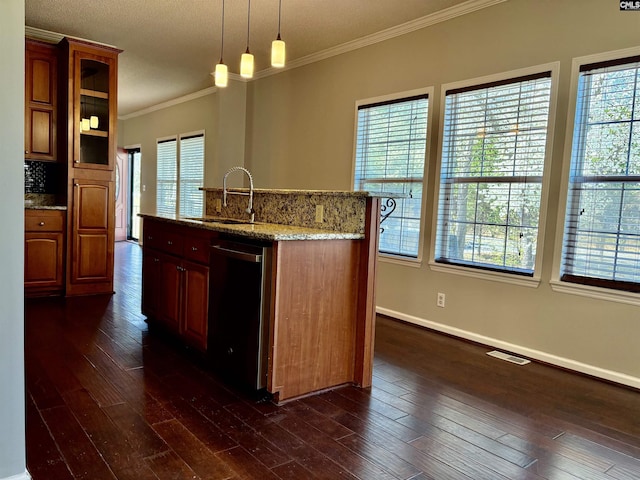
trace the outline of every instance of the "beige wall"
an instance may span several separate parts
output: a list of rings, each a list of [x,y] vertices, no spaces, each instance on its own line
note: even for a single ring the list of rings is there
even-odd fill
[[[207,162],[218,173],[207,176],[207,186],[220,186],[220,172],[240,161],[232,155],[242,149],[247,167],[254,173],[256,188],[351,189],[355,108],[356,100],[434,86],[431,108],[432,132],[428,147],[430,160],[427,170],[427,207],[424,220],[424,262],[417,268],[380,261],[377,303],[380,310],[410,321],[571,368],[640,387],[640,307],[555,292],[549,286],[554,255],[562,170],[572,58],[612,50],[640,46],[640,12],[619,12],[617,2],[597,0],[509,0],[504,3],[377,44],[248,83],[246,94],[246,123],[242,124],[245,110],[245,94],[220,89],[209,104],[194,104],[193,108],[211,108],[206,117],[218,131],[218,141],[225,142]],[[545,239],[539,250],[543,257],[542,282],[537,289],[431,271],[425,260],[430,256],[438,137],[440,133],[440,85],[557,61],[561,63]],[[186,121],[182,115],[198,117],[185,108],[124,121],[124,144],[143,143],[143,177],[148,197],[155,199],[155,137],[176,132],[175,125]],[[436,308],[436,292],[446,293],[447,308]],[[153,201],[145,200],[143,210],[152,211]]]
[[[164,137],[205,130],[205,186],[221,186],[224,173],[233,165],[244,165],[245,147],[244,142],[246,118],[246,84],[241,82],[230,82],[230,86],[223,91],[224,95],[216,92],[124,120],[118,121],[118,145],[122,147],[141,146],[141,184],[146,187],[141,197],[141,213],[155,213],[156,203],[156,139]]]
[[[24,0],[3,0],[0,4],[0,63],[2,70],[0,77],[0,149],[0,215],[3,225],[0,237],[0,263],[2,269],[0,279],[0,477],[15,480],[27,479],[25,455],[24,338],[23,276],[24,266],[23,254],[24,244],[24,172],[23,168],[24,130]]]
[[[542,283],[537,289],[431,271],[425,260],[419,269],[380,261],[379,268],[377,305],[384,311],[416,322],[572,368],[640,386],[640,307],[553,292],[549,285],[553,256],[563,157],[572,57],[640,45],[640,13],[619,12],[617,2],[597,0],[510,0],[504,3],[352,52],[252,82],[249,86],[247,164],[261,187],[350,189],[351,183],[355,100],[432,86],[436,91],[431,105],[433,125],[428,169],[424,259],[430,255],[438,136],[440,132],[440,85],[556,61],[561,61],[559,91],[546,228],[546,241],[540,246],[543,257]],[[437,291],[447,295],[446,309],[436,308]]]

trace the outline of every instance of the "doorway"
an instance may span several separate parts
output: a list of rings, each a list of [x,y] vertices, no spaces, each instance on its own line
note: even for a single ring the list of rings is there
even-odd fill
[[[128,190],[127,239],[138,242],[140,234],[140,224],[141,220],[138,215],[140,211],[141,183],[140,177],[141,159],[141,153],[140,148],[127,149],[128,155],[128,167],[129,175]]]

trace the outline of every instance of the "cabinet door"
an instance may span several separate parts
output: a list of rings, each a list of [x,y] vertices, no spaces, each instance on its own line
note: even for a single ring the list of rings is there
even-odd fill
[[[183,283],[182,334],[187,341],[201,350],[206,350],[207,346],[208,306],[209,284],[209,268],[202,265],[190,262],[183,262]]]
[[[63,254],[63,233],[25,233],[25,257],[24,280],[26,288],[39,287],[61,287],[63,276],[62,260]]]
[[[159,277],[160,286],[158,292],[159,296],[157,318],[161,321],[171,330],[175,332],[180,332],[182,268],[180,259],[168,255],[158,254],[160,268]]]
[[[115,146],[116,78],[116,58],[94,54],[76,49],[73,53],[73,139],[73,167],[106,170],[114,170]]]
[[[55,161],[56,157],[57,78],[57,58],[56,51],[54,46],[27,40],[25,58],[25,159],[31,159]]]
[[[113,293],[113,253],[114,249],[113,226],[114,207],[113,188],[112,182],[95,180],[74,180],[73,187],[73,216],[71,260],[71,278],[67,294],[83,293]],[[74,290],[74,286],[84,284],[85,288],[78,288]],[[88,284],[93,284],[89,289]]]
[[[160,290],[160,280],[161,276],[160,259],[157,252],[149,249],[145,248],[143,252],[142,279],[142,313],[149,318],[154,318],[159,310]]]

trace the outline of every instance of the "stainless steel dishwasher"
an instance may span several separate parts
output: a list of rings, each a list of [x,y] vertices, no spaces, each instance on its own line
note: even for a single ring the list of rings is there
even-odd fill
[[[270,268],[271,245],[241,240],[220,240],[211,246],[210,294],[208,340],[209,355],[214,368],[225,380],[243,390],[255,392],[266,388],[268,353],[269,306],[271,273]]]

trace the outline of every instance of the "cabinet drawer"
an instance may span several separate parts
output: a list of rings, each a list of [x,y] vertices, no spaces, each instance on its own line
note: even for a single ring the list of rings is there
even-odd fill
[[[143,246],[149,248],[157,248],[160,238],[161,227],[156,223],[151,221],[145,220],[143,224]]]
[[[209,236],[200,236],[194,237],[186,236],[184,242],[184,255],[187,259],[204,264],[208,264],[209,260],[209,255],[210,241]],[[186,230],[187,235],[190,235],[190,230]]]
[[[26,210],[25,217],[25,231],[30,232],[62,232],[64,229],[64,212],[58,211]]]
[[[167,230],[157,233],[157,240],[154,247],[166,253],[178,256],[182,256],[183,252],[183,237],[179,232],[172,230]]]

